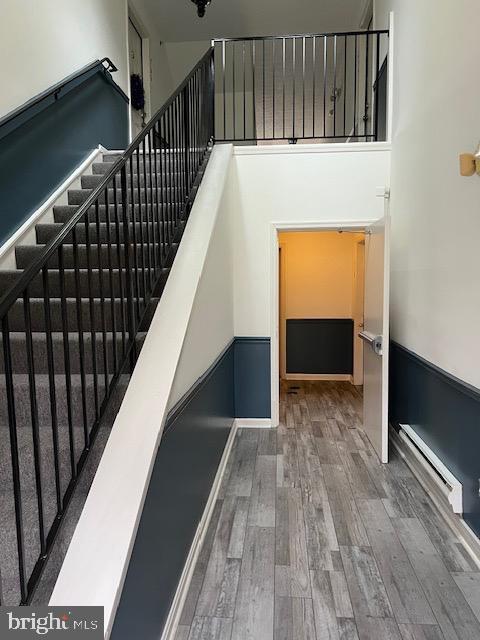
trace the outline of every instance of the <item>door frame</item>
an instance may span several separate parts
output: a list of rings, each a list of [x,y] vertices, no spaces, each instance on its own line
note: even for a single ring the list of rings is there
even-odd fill
[[[150,38],[148,30],[132,5],[128,3],[127,20],[127,49],[128,71],[128,93],[129,99],[131,99],[130,88],[130,74],[131,76],[130,64],[129,22],[132,22],[135,29],[141,38],[142,42],[142,73],[145,95],[145,121],[148,122],[152,116],[151,99],[151,67],[150,44]],[[130,106],[129,112],[130,142],[133,138],[132,117],[132,110]]]
[[[270,223],[270,331],[271,391],[271,427],[277,427],[279,423],[279,381],[280,377],[279,346],[279,326],[280,322],[279,311],[279,231],[334,231],[340,229],[347,229],[361,232],[366,231],[368,226],[374,223],[376,218],[361,220],[347,220],[333,219],[315,222],[281,221]]]

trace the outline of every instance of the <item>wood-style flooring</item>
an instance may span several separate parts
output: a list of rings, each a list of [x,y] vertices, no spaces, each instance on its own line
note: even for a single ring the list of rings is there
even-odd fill
[[[306,382],[283,385],[281,396],[281,423],[278,429],[243,429],[238,432],[205,540],[194,573],[175,640],[480,640],[480,571],[439,515],[415,478],[393,450],[390,464],[382,466],[362,430],[362,397],[349,383]]]

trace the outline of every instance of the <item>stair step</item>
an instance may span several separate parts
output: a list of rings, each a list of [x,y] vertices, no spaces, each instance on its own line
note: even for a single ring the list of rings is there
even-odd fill
[[[110,247],[106,244],[91,244],[89,252],[85,244],[77,244],[77,265],[75,265],[74,252],[74,245],[70,244],[62,244],[64,268],[72,269],[76,266],[83,269],[94,268],[101,268],[106,269],[110,267],[116,269],[125,267],[125,246],[113,244]],[[150,238],[151,247],[147,247],[147,239],[144,235],[145,246],[137,246],[136,251],[137,260],[143,267],[144,263],[147,268],[154,268],[156,259],[158,265],[165,252],[169,251],[169,245],[157,242],[154,248],[153,243],[153,237]],[[16,260],[18,269],[25,269],[44,253],[45,245],[25,245],[16,248]],[[48,268],[59,268],[59,262],[57,252],[49,259]],[[87,258],[91,261],[89,266]],[[141,242],[139,237],[136,242]]]
[[[70,219],[79,209],[79,204],[69,205],[58,205],[53,207],[54,220],[58,223],[64,223]],[[168,203],[159,204],[158,209],[158,214],[161,219],[173,220],[174,216],[174,212],[180,213],[183,203],[173,200]],[[151,210],[150,206],[147,208],[145,204],[139,205],[135,204],[133,208],[133,215],[138,222],[140,215],[145,221]],[[107,206],[101,203],[98,208],[99,212],[99,219],[102,223],[107,221]],[[115,220],[115,206],[109,203],[108,211],[111,221]],[[91,220],[96,220],[95,215],[96,206],[91,206],[88,211]],[[129,216],[132,217],[132,207],[130,203],[128,208]],[[122,215],[122,209],[118,206],[118,213],[120,220]],[[157,215],[157,207],[155,203],[153,208],[155,216]]]
[[[153,188],[164,186],[177,185],[183,184],[186,177],[185,171],[179,171],[179,167],[172,168],[172,171],[166,169],[162,171],[159,170],[151,175],[153,184]],[[104,174],[94,174],[92,175],[85,175],[81,177],[81,187],[87,189],[94,189],[101,183],[104,178]],[[133,177],[133,184],[136,189],[139,183],[138,177],[140,177],[140,185],[142,188],[145,184],[145,175],[141,166],[140,176],[135,171]],[[121,188],[121,178],[117,174],[116,179],[117,190]],[[132,181],[130,173],[127,173],[127,184],[130,185]],[[147,169],[147,186],[150,186],[150,173]],[[190,172],[191,179],[195,177],[195,172]],[[110,181],[110,186],[113,186]]]
[[[157,202],[157,189],[146,188],[134,189],[134,197],[135,203],[145,204],[147,197],[149,205]],[[169,202],[181,201],[183,199],[178,188],[172,187],[163,187],[158,189],[158,194],[160,198],[159,203],[165,203],[165,199]],[[89,189],[72,189],[68,191],[68,204],[73,205],[82,205],[93,191]],[[114,188],[108,188],[108,194],[109,204],[114,204]],[[120,204],[123,202],[121,189],[117,189],[117,203]],[[101,193],[98,199],[98,203],[105,204],[105,193]]]
[[[134,230],[139,240],[142,230],[145,238],[147,237],[147,225],[151,238],[154,231],[157,239],[159,233],[162,235],[170,230],[170,236],[172,236],[176,225],[172,222],[159,222],[155,219],[153,225],[151,221],[135,222],[135,230],[132,223],[129,224],[129,231],[132,240]],[[89,223],[89,239],[91,243],[96,243],[99,237],[101,243],[108,242],[108,230],[110,234],[110,240],[113,241],[117,239],[117,225],[112,221],[109,226],[106,222],[99,223],[99,236],[97,233],[97,227],[95,222]],[[44,245],[57,236],[61,230],[64,223],[59,222],[51,223],[37,224],[36,228],[37,242]],[[79,224],[76,231],[77,241],[85,244],[87,235],[85,224]],[[124,224],[119,222],[118,229],[120,241],[124,239]],[[66,238],[66,242],[72,242],[73,232],[70,232]]]
[[[123,336],[121,331],[116,331],[115,338],[112,332],[106,332],[105,340],[102,332],[88,333],[83,332],[84,351],[84,373],[93,373],[94,353],[96,357],[95,361],[98,374],[104,374],[106,357],[107,372],[114,372],[115,358],[117,364],[123,359],[128,338],[128,331]],[[26,347],[26,335],[22,332],[10,332],[10,344],[12,360],[12,369],[14,374],[28,374],[28,363]],[[32,338],[35,375],[48,373],[48,363],[47,340],[46,334],[42,332],[33,332]],[[55,374],[65,373],[65,358],[63,333],[54,331],[51,335],[52,343],[52,350]],[[78,333],[70,333],[68,337],[69,357],[69,371],[73,374],[80,374],[81,370],[80,353],[80,338]],[[146,334],[142,332],[137,334],[137,343],[139,347],[142,345]],[[0,358],[0,373],[4,373],[4,359]],[[3,350],[3,341],[0,336],[0,346]]]
[[[28,374],[15,374],[13,378],[17,427],[31,427],[30,385]],[[50,388],[48,375],[44,374],[35,375],[36,396],[38,415],[38,422],[40,429],[50,428],[52,424],[50,402]],[[72,407],[75,409],[72,413],[72,423],[75,428],[83,428],[82,401],[82,382],[80,374],[70,375]],[[55,381],[57,417],[59,424],[68,425],[67,393],[67,386],[65,374],[56,374]],[[92,424],[96,416],[95,415],[94,376],[87,373],[85,380],[87,411],[87,417]],[[5,378],[0,377],[0,425],[9,425],[6,395]],[[99,400],[103,399],[105,387],[105,380],[103,376],[98,376],[97,381]]]
[[[109,273],[106,269],[101,272],[97,269],[92,269],[90,273],[91,283],[91,293],[93,297],[100,297],[100,281],[103,284],[104,295],[111,294]],[[0,270],[0,296],[9,290],[22,273],[22,270]],[[123,288],[123,296],[125,296],[126,286],[126,274],[125,270],[112,269],[113,297],[120,297]],[[74,269],[65,269],[63,273],[63,280],[66,297],[75,297],[77,289]],[[60,271],[51,268],[48,272],[49,278],[49,292],[51,297],[57,298],[61,296],[60,285]],[[81,297],[90,297],[90,292],[88,271],[80,268],[78,273],[79,281],[79,289]],[[43,278],[39,275],[34,278],[29,287],[29,294],[33,297],[44,297]],[[161,280],[165,283],[171,268],[164,268],[159,270],[158,276]],[[100,272],[102,276],[102,280],[100,280]],[[152,269],[152,280],[154,275]],[[146,273],[148,278],[148,269]]]
[[[186,153],[184,149],[175,150],[162,148],[161,150],[153,150],[149,153],[148,148],[146,151],[146,161],[148,165],[150,161],[150,156],[153,158],[156,152],[157,162],[159,161],[159,158],[182,159],[184,158]],[[123,154],[109,154],[111,153],[102,155],[103,163],[110,164],[110,165],[122,158]],[[189,155],[192,160],[199,156],[196,150],[190,149]],[[143,152],[138,155],[140,165],[143,164],[144,158]],[[137,158],[136,153],[133,157],[133,166],[136,166]]]
[[[79,323],[81,319],[83,331],[88,332],[92,330],[99,331],[103,330],[102,307],[105,319],[105,331],[112,331],[112,319],[114,317],[117,331],[123,326],[123,318],[127,316],[126,301],[122,304],[121,299],[105,297],[103,305],[100,298],[88,299],[82,298],[80,302],[80,311],[77,307],[77,301],[72,298],[66,299],[66,320],[69,333],[79,331]],[[43,298],[30,298],[31,328],[33,332],[45,332],[45,304]],[[10,332],[20,332],[25,331],[23,300],[17,300],[12,306],[8,315]],[[61,300],[57,298],[50,298],[50,308],[51,328],[55,333],[63,330]],[[159,298],[153,298],[148,302],[147,311],[147,320],[151,320]],[[137,301],[141,312],[145,307],[143,297]],[[90,303],[92,305],[93,325],[90,318]],[[139,291],[143,292],[142,283]],[[136,298],[133,303],[137,304]]]

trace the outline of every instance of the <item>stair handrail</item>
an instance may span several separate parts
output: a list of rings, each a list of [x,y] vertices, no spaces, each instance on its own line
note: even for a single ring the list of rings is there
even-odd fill
[[[129,98],[122,89],[113,79],[111,74],[117,72],[118,68],[108,56],[103,58],[95,60],[74,72],[14,109],[0,118],[0,138],[9,134],[24,122],[38,113],[38,109],[32,114],[27,116],[26,114],[42,103],[48,101],[44,108],[50,106],[54,102],[64,97],[66,87],[72,86],[73,88],[84,82],[96,72],[101,71],[105,77],[120,94],[128,104]],[[17,124],[14,123],[19,117],[22,120]]]

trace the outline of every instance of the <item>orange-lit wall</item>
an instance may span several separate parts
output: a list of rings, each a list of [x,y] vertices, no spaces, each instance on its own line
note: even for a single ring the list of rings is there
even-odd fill
[[[279,237],[279,244],[282,252],[280,286],[280,351],[281,371],[285,373],[285,319],[332,318],[353,318],[354,285],[355,281],[354,276],[356,256],[356,245],[364,238],[362,233],[345,233],[317,231],[307,232],[280,232]]]

